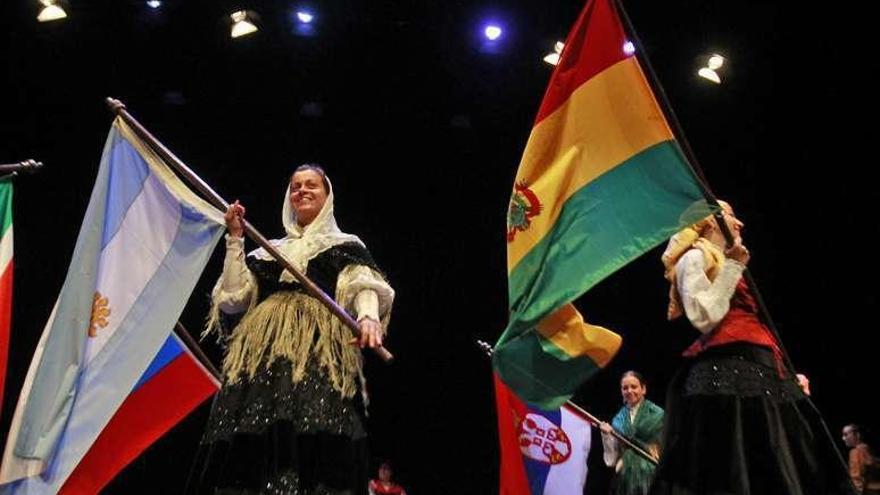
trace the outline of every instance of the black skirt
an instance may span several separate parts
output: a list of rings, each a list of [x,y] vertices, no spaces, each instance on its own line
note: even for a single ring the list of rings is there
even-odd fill
[[[672,382],[667,399],[663,454],[650,493],[654,495],[806,495],[855,494],[844,463],[817,411],[789,373],[782,376],[770,349],[748,344],[730,344],[709,349],[687,363]]]
[[[295,385],[291,378],[292,363],[284,359],[277,359],[269,369],[261,368],[252,380],[243,379],[234,384],[225,384],[216,398],[187,486],[187,493],[223,495],[267,494],[276,495],[357,495],[365,493],[368,480],[368,454],[363,412],[358,400],[343,398],[331,385],[329,379],[313,361],[307,367],[305,377]]]

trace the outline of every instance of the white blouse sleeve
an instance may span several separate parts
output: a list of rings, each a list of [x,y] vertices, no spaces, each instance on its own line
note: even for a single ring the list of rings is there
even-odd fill
[[[243,238],[226,235],[226,253],[223,271],[220,278],[212,291],[212,297],[214,304],[218,306],[221,311],[228,314],[240,313],[248,309],[256,292],[256,282],[253,275],[248,268],[245,262],[244,243]]]
[[[615,467],[620,457],[620,453],[619,444],[616,438],[615,438],[610,434],[600,430],[603,444],[603,459],[606,466],[611,467]]]
[[[692,249],[682,256],[676,266],[677,286],[683,307],[688,318],[694,327],[704,334],[710,331],[717,326],[727,313],[730,307],[730,300],[745,268],[743,264],[727,258],[714,281],[710,281],[705,273],[703,254],[699,249]]]
[[[336,301],[345,309],[355,315],[359,321],[365,318],[369,318],[383,322],[383,328],[387,326],[388,318],[394,298],[395,292],[380,273],[364,265],[348,265],[340,274],[337,280]]]

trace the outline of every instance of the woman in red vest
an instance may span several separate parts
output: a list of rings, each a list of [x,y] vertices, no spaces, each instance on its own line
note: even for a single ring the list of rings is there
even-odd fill
[[[741,276],[751,256],[740,235],[744,224],[737,218],[729,205],[722,202],[723,218],[734,238],[734,243],[728,247],[719,225],[711,216],[673,236],[663,256],[667,279],[671,282],[669,313],[670,320],[685,315],[701,336],[683,352],[687,362],[671,384],[667,398],[663,456],[655,474],[651,494],[793,494],[853,494],[853,488],[840,457],[817,412],[807,398],[797,375],[786,366],[779,343],[759,317],[757,304]]]

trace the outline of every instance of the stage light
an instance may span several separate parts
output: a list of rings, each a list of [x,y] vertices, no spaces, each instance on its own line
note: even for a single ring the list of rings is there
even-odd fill
[[[549,64],[554,66],[558,64],[562,51],[564,47],[564,43],[557,41],[554,46],[554,51],[544,56],[543,60]]]
[[[485,27],[484,32],[485,37],[490,41],[494,41],[501,37],[503,33],[502,29],[498,26],[493,24]]]
[[[713,82],[720,85],[721,81],[719,75],[713,70],[707,67],[699,69],[698,76]]]
[[[55,0],[40,0],[40,3],[44,6],[36,18],[40,22],[47,22],[62,19],[67,17],[65,10],[60,6],[56,4]]]
[[[717,70],[723,66],[725,59],[722,55],[714,54],[708,59],[708,68],[713,70]]]
[[[231,37],[236,38],[254,33],[259,30],[253,22],[253,16],[246,11],[242,10],[232,13],[230,16],[233,22],[231,30]]]

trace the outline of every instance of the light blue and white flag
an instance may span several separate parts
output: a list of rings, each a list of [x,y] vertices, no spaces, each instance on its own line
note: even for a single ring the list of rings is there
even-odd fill
[[[0,484],[16,482],[5,487],[7,493],[57,493],[162,347],[179,317],[224,228],[223,214],[190,191],[157,155],[118,117],[106,141],[99,171],[64,285],[40,340],[18,402],[0,470]]]

